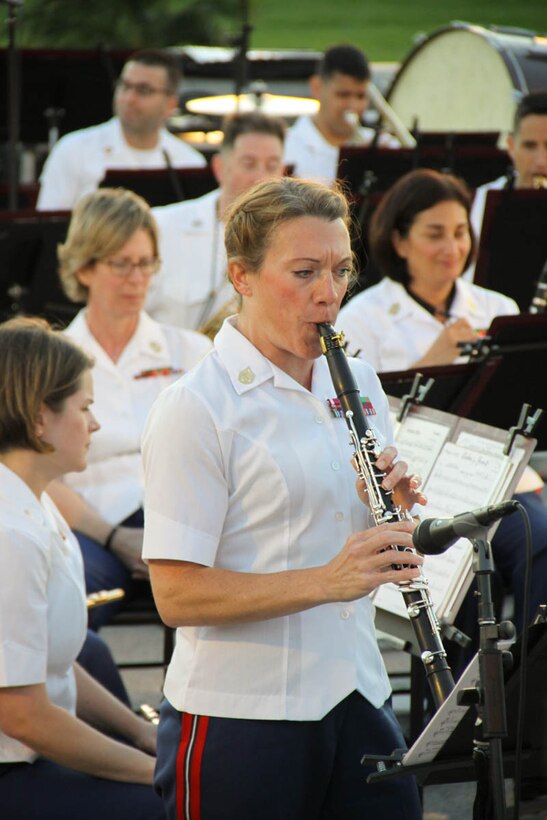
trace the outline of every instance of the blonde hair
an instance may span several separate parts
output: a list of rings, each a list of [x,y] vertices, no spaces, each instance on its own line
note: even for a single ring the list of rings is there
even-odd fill
[[[225,243],[228,261],[237,260],[254,272],[258,271],[261,267],[273,233],[284,222],[297,218],[307,216],[316,217],[330,221],[341,219],[349,231],[351,223],[348,203],[341,189],[328,187],[316,182],[288,177],[282,177],[259,183],[240,196],[232,205],[226,217],[225,234]]]
[[[30,449],[40,453],[51,452],[52,447],[37,437],[36,426],[41,405],[45,404],[54,412],[62,411],[65,400],[79,389],[83,373],[93,367],[93,359],[61,332],[54,330],[44,319],[16,317],[0,325],[0,453],[17,448]]]
[[[154,249],[154,256],[158,257],[158,229],[148,203],[134,192],[123,189],[101,188],[83,197],[74,208],[68,230],[66,241],[58,246],[59,274],[62,287],[69,299],[76,302],[86,302],[88,289],[78,280],[78,272],[92,265],[99,260],[115,253],[126,244],[137,230],[143,229],[149,233]]]

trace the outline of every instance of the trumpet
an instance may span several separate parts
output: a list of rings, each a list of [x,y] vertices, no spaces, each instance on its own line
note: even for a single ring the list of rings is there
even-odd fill
[[[115,588],[108,590],[102,590],[86,595],[86,605],[88,609],[90,609],[100,605],[122,599],[125,595],[123,588]]]
[[[408,515],[394,504],[391,493],[381,487],[384,474],[375,467],[376,458],[380,455],[380,447],[375,434],[368,422],[361,403],[359,390],[343,348],[343,334],[338,334],[332,326],[323,322],[318,326],[322,350],[326,357],[334,387],[350,433],[350,439],[355,451],[359,477],[363,480],[367,491],[371,513],[376,526],[388,521],[403,521]],[[439,626],[434,610],[426,579],[422,576],[416,580],[400,584],[399,588],[403,596],[436,708],[444,702],[454,687],[454,682],[441,639]]]
[[[533,176],[532,181],[532,186],[534,190],[542,190],[547,189],[547,175],[538,174]]]

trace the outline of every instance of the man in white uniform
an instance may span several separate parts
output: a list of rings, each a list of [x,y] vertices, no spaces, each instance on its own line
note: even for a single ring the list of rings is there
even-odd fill
[[[159,322],[189,329],[199,329],[233,298],[234,291],[226,276],[226,258],[224,246],[224,217],[235,198],[258,182],[267,178],[280,176],[283,171],[283,147],[285,128],[282,121],[256,112],[229,116],[225,121],[223,147],[212,159],[212,169],[220,187],[200,198],[153,209],[160,233],[159,250],[162,265],[159,274],[151,284],[146,303],[147,312]]]
[[[547,90],[526,95],[519,104],[515,113],[513,133],[508,137],[508,151],[514,166],[513,173],[499,178],[482,186],[477,189],[471,212],[471,223],[477,239],[480,241],[487,194],[489,190],[517,189],[530,189],[547,185]],[[473,280],[474,266],[464,274],[465,278]]]
[[[177,107],[181,72],[176,58],[164,51],[144,50],[133,54],[126,63],[116,84],[113,103],[114,117],[107,122],[67,134],[55,145],[44,166],[40,181],[41,185],[37,203],[37,210],[70,210],[82,196],[95,190],[109,169],[118,168],[141,169],[157,169],[173,167],[203,167],[207,163],[200,153],[166,130],[164,123]]]
[[[312,96],[319,100],[320,107],[315,117],[301,116],[287,132],[285,159],[286,165],[294,165],[294,175],[330,184],[336,179],[340,146],[349,145],[367,146],[374,140],[375,130],[361,125],[361,119],[368,106],[368,88],[370,81],[370,70],[367,58],[362,51],[350,45],[338,45],[327,50],[317,66],[316,72],[309,80]],[[393,148],[400,147],[398,142],[391,134],[379,134],[378,146]]]

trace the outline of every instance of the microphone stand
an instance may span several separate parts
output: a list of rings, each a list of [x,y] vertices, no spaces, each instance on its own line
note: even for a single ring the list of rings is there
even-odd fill
[[[19,138],[19,68],[15,43],[16,19],[16,8],[23,5],[23,0],[5,0],[8,7],[7,27],[8,31],[7,78],[8,124],[7,166],[8,174],[8,208],[16,211],[18,203],[18,174],[17,149]]]
[[[497,625],[491,591],[491,578],[494,568],[491,546],[487,539],[485,527],[485,538],[472,540],[473,550],[473,569],[477,582],[479,638],[479,687],[466,689],[458,694],[458,703],[462,705],[476,705],[478,714],[476,725],[477,736],[473,743],[473,755],[477,776],[477,791],[474,805],[473,820],[507,820],[502,747],[502,738],[507,737],[507,724],[505,704],[504,661],[511,655],[498,648],[498,640],[512,638],[515,633],[513,624],[507,620]]]

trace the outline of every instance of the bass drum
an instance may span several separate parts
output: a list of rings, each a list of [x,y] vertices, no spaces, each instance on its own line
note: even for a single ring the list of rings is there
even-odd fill
[[[449,26],[435,31],[410,52],[394,79],[387,94],[388,102],[410,131],[417,126],[420,132],[510,132],[512,128],[515,106],[521,96],[530,92],[547,89],[547,39],[526,31],[483,27],[465,23],[454,23]]]

